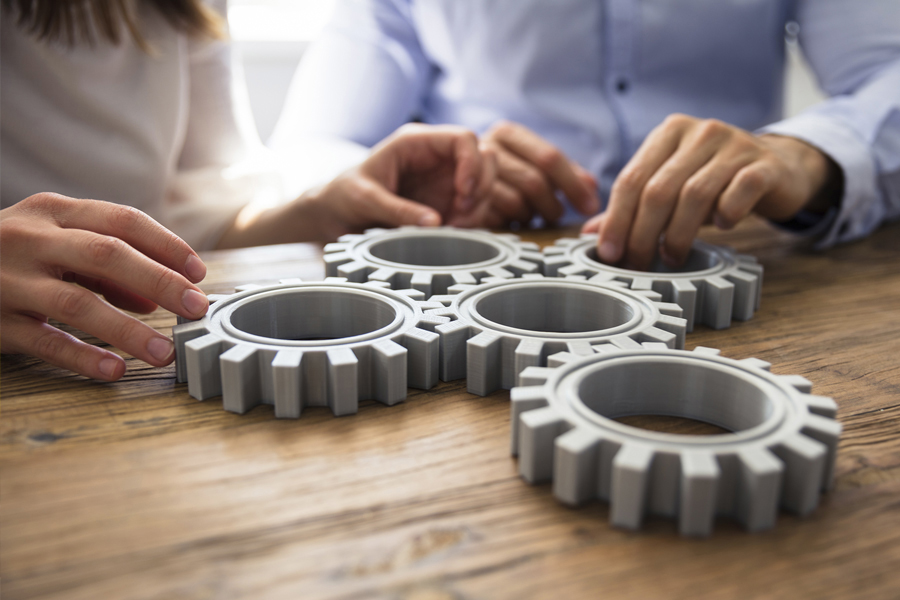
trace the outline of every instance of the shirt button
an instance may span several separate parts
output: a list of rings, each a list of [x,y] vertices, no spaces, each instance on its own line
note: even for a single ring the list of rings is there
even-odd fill
[[[619,78],[616,83],[616,90],[621,93],[626,93],[629,88],[629,84],[628,80],[624,78]]]

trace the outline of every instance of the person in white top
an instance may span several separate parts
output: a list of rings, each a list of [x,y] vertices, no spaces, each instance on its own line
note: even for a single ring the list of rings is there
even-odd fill
[[[124,375],[125,361],[114,352],[82,342],[48,323],[48,318],[67,323],[158,367],[171,363],[175,355],[171,340],[115,308],[148,313],[159,305],[191,320],[205,315],[209,302],[196,285],[207,271],[195,250],[303,241],[329,241],[346,232],[373,225],[477,224],[483,217],[483,199],[496,172],[491,157],[479,151],[476,135],[460,127],[407,126],[376,147],[363,162],[321,187],[285,203],[270,202],[279,192],[271,168],[253,163],[259,142],[241,122],[232,90],[229,45],[224,40],[224,0],[84,0],[4,0],[0,26],[0,202],[0,315],[2,352],[30,354],[89,377],[111,381]]]

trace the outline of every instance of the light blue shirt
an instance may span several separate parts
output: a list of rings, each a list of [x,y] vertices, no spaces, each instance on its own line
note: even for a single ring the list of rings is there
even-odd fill
[[[311,134],[342,137],[370,147],[408,120],[460,124],[482,133],[501,118],[517,121],[538,132],[598,177],[601,196],[608,197],[613,180],[650,131],[673,112],[718,119],[748,130],[773,132],[803,139],[829,155],[844,170],[845,190],[840,211],[814,228],[822,246],[866,235],[885,220],[900,216],[900,0],[342,0],[329,27],[303,59],[272,142],[276,146],[294,136]],[[799,24],[799,43],[830,99],[792,118],[782,120],[785,26],[793,21]]]

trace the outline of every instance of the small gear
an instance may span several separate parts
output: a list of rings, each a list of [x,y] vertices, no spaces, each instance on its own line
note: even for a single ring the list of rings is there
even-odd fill
[[[609,343],[624,348],[637,347],[641,341],[656,341],[674,349],[684,346],[685,324],[680,306],[660,301],[660,294],[651,290],[634,291],[585,281],[584,277],[546,278],[539,274],[528,274],[518,279],[487,278],[479,285],[456,285],[449,288],[451,294],[432,296],[429,303],[439,308],[426,310],[426,314],[438,317],[449,317],[452,321],[434,328],[440,339],[440,376],[445,382],[466,377],[468,392],[483,396],[502,388],[509,389],[515,385],[518,374],[527,367],[546,365],[547,356],[563,351],[578,354],[592,354],[592,345]]]
[[[342,236],[337,242],[326,245],[324,258],[327,276],[343,276],[352,282],[375,281],[386,281],[395,289],[410,288],[421,290],[427,298],[434,294],[446,294],[448,287],[458,284],[476,284],[486,277],[512,278],[527,273],[540,273],[542,257],[538,244],[522,241],[515,234],[495,234],[479,230],[466,230],[449,227],[427,228],[410,226],[396,229],[369,229],[363,234],[350,234]]]
[[[596,253],[597,235],[587,234],[579,238],[563,238],[556,241],[555,245],[544,249],[544,274],[548,276],[582,275],[600,282],[613,280],[624,282],[634,290],[651,289],[660,293],[665,301],[681,305],[688,323],[687,331],[691,332],[696,321],[718,330],[729,327],[732,319],[748,321],[759,307],[761,295],[763,268],[754,257],[696,240],[684,266],[674,271],[657,258],[648,272],[623,269],[600,262]]]
[[[805,516],[817,507],[820,492],[832,486],[835,455],[842,425],[835,420],[836,405],[833,399],[809,394],[812,384],[801,376],[771,375],[768,363],[757,359],[732,360],[718,356],[718,350],[699,347],[692,352],[668,349],[652,343],[639,349],[622,350],[613,346],[597,347],[598,353],[588,357],[559,356],[549,359],[556,368],[530,369],[521,374],[524,386],[511,390],[511,442],[513,455],[518,454],[520,476],[532,484],[553,480],[553,494],[565,504],[576,505],[594,499],[609,501],[611,524],[637,530],[646,512],[677,518],[682,535],[703,536],[711,533],[716,514],[734,517],[752,532],[773,527],[779,506]],[[626,425],[613,419],[636,414],[680,416],[716,424],[734,433],[698,436],[654,432]]]
[[[431,389],[438,379],[439,337],[432,329],[450,319],[423,314],[423,307],[430,307],[419,290],[391,291],[386,283],[353,284],[340,277],[318,282],[305,282],[295,279],[268,286],[243,286],[233,295],[209,296],[213,304],[202,320],[181,323],[172,328],[176,349],[176,377],[179,382],[187,381],[189,394],[201,401],[222,394],[224,409],[241,414],[259,404],[274,404],[276,418],[298,418],[305,406],[329,406],[335,416],[357,413],[359,399],[374,399],[390,406],[405,399],[408,387]]]

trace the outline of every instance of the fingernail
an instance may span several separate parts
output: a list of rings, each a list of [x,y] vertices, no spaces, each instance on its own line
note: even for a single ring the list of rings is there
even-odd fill
[[[174,352],[174,344],[167,338],[154,337],[147,343],[147,352],[157,361],[163,363],[167,363]]]
[[[425,213],[420,217],[418,221],[418,225],[424,227],[435,226],[439,224],[440,222],[439,218],[433,213]]]
[[[202,316],[206,311],[208,307],[208,300],[206,296],[195,290],[189,289],[184,292],[182,301],[185,309],[189,314],[197,316]]]
[[[101,360],[98,366],[101,373],[104,377],[108,379],[112,379],[116,376],[116,372],[118,368],[120,362],[115,359],[111,358],[106,358]]]
[[[204,263],[196,256],[192,254],[188,258],[185,264],[185,272],[190,280],[195,283],[201,281],[206,275],[207,269]]]
[[[726,230],[731,228],[731,224],[719,215],[717,213],[713,218],[714,224],[720,229]]]
[[[601,242],[598,249],[598,253],[602,261],[609,263],[614,263],[619,259],[617,246],[612,242]]]

